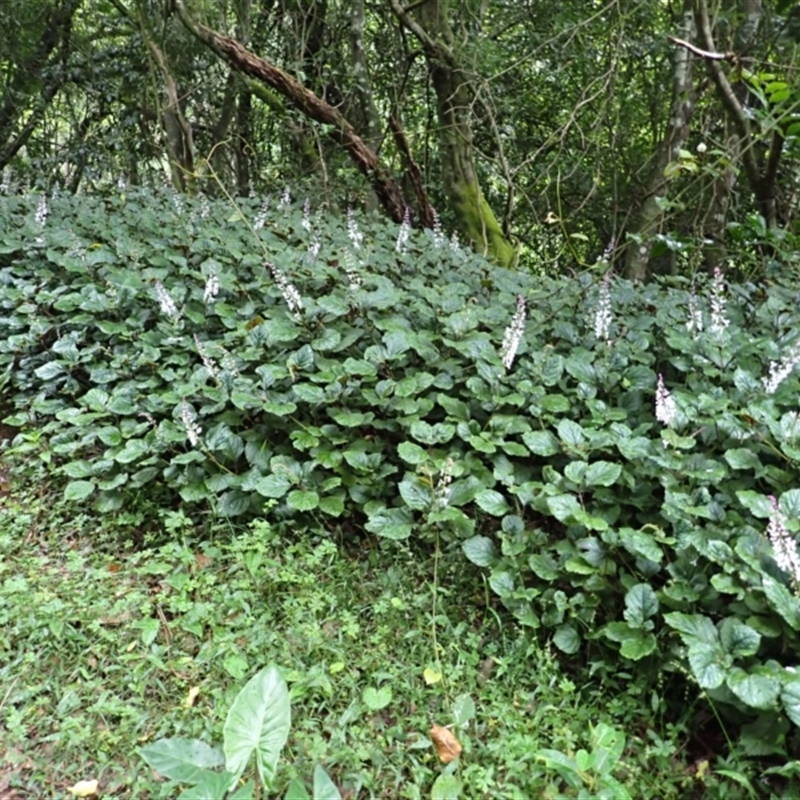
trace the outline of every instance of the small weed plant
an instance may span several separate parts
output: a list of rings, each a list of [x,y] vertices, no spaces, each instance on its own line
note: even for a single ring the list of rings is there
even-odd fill
[[[177,800],[195,800],[200,797],[234,800],[253,800],[272,787],[280,755],[288,737],[291,723],[289,690],[277,667],[270,666],[257,673],[237,695],[228,713],[223,730],[222,752],[197,739],[165,738],[141,748],[140,754],[153,769],[177,783],[190,786]],[[341,795],[324,769],[318,764],[314,772],[313,795],[309,795],[304,785],[294,778],[285,796],[289,800],[341,800]],[[258,772],[255,778],[240,786],[240,779],[253,758]]]

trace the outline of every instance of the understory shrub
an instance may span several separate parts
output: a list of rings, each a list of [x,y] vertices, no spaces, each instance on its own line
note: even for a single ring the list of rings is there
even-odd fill
[[[226,516],[269,513],[280,529],[360,529],[391,539],[438,537],[487,570],[491,587],[522,624],[547,631],[566,655],[585,651],[608,672],[624,667],[655,678],[665,670],[684,671],[732,719],[745,723],[743,743],[754,754],[783,753],[792,724],[800,725],[800,606],[791,556],[800,519],[798,381],[791,371],[800,357],[797,291],[779,284],[726,286],[723,277],[638,286],[611,276],[603,262],[585,274],[555,280],[497,269],[436,232],[414,233],[350,214],[346,220],[281,199],[232,205],[134,191],[111,197],[0,197],[0,364],[8,424],[20,428],[16,450],[34,449],[67,479],[65,496],[111,514],[137,493],[205,505]]]

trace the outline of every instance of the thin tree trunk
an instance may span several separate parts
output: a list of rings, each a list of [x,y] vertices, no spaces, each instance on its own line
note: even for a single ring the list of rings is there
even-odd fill
[[[454,38],[448,16],[449,11],[448,0],[423,0],[415,5],[414,11],[410,13],[401,7],[398,0],[390,0],[392,9],[400,22],[418,38],[426,57],[436,97],[439,128],[439,148],[443,182],[450,208],[456,218],[460,233],[496,262],[504,266],[512,265],[516,258],[515,248],[504,234],[501,226],[483,194],[475,165],[475,150],[470,122],[471,106],[474,96],[469,79],[455,55]]]
[[[365,13],[364,0],[352,0],[351,6],[350,29],[350,59],[354,82],[354,91],[358,116],[363,122],[364,138],[369,147],[377,153],[381,143],[381,122],[372,92],[364,47]],[[366,205],[368,210],[373,210],[377,205],[377,197],[369,195]]]
[[[777,219],[776,208],[777,174],[783,148],[783,135],[779,126],[775,126],[769,149],[769,156],[762,168],[758,161],[757,151],[749,117],[744,106],[743,99],[731,84],[721,66],[721,62],[732,57],[728,54],[717,54],[715,46],[707,0],[695,0],[695,18],[700,45],[706,53],[704,58],[708,73],[717,90],[717,94],[738,139],[738,156],[758,209],[764,219],[768,229],[775,227]],[[738,36],[737,47],[746,49],[758,28],[762,11],[761,0],[743,0],[746,22]],[[738,64],[748,59],[745,52],[735,58]],[[731,154],[732,159],[737,155]]]
[[[696,100],[693,88],[694,58],[688,49],[676,45],[674,59],[672,97],[666,134],[658,146],[644,199],[635,224],[631,229],[632,239],[627,248],[625,270],[627,277],[633,280],[647,280],[654,235],[663,223],[663,211],[658,199],[666,195],[669,179],[665,173],[688,138]],[[679,34],[680,38],[691,43],[696,36],[692,8],[692,0],[684,0],[684,9]]]
[[[182,110],[176,81],[171,72],[164,53],[156,41],[147,17],[148,12],[141,0],[138,6],[140,28],[146,44],[161,74],[163,82],[164,99],[162,109],[162,121],[166,135],[169,160],[173,186],[181,191],[191,193],[194,189],[196,176],[194,166],[194,149],[192,129]]]
[[[247,88],[241,88],[239,95],[237,109],[236,140],[235,154],[236,158],[237,191],[240,196],[246,196],[252,187],[251,169],[250,162],[253,151],[251,145],[253,132],[252,123],[252,95]]]

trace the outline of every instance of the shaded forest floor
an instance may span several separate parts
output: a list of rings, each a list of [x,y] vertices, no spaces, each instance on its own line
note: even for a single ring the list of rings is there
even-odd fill
[[[136,748],[164,736],[196,737],[219,745],[225,714],[235,694],[258,669],[272,662],[280,666],[291,687],[293,728],[272,796],[283,796],[292,777],[308,782],[316,762],[324,765],[346,798],[427,798],[442,769],[427,734],[432,724],[452,724],[455,705],[468,697],[475,703],[475,717],[456,732],[464,748],[457,771],[467,798],[579,797],[579,789],[534,757],[541,747],[571,755],[590,744],[592,726],[603,721],[626,734],[626,748],[614,774],[635,798],[746,797],[745,789],[714,771],[720,763],[714,734],[700,748],[689,734],[698,709],[686,708],[686,719],[668,721],[658,716],[660,687],[639,688],[626,674],[593,676],[591,665],[559,661],[547,645],[522,632],[494,602],[481,574],[456,549],[436,555],[388,541],[327,539],[305,531],[289,542],[263,521],[245,527],[207,519],[200,527],[179,510],[142,514],[135,499],[123,513],[102,520],[64,504],[40,472],[27,470],[5,486],[0,513],[0,787],[1,799],[69,797],[68,788],[80,780],[99,780],[99,797],[166,798],[175,795],[140,759]]]

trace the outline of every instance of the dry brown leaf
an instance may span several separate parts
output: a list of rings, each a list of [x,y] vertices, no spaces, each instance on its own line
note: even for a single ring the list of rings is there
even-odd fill
[[[430,737],[435,746],[439,760],[446,764],[450,763],[458,757],[462,751],[462,747],[456,737],[448,728],[434,724],[430,730]]]
[[[208,556],[202,553],[198,552],[195,555],[195,561],[196,569],[201,570],[207,567],[212,563],[212,559]]]
[[[197,686],[192,686],[189,690],[185,702],[185,708],[192,708],[200,692],[200,688]]]

